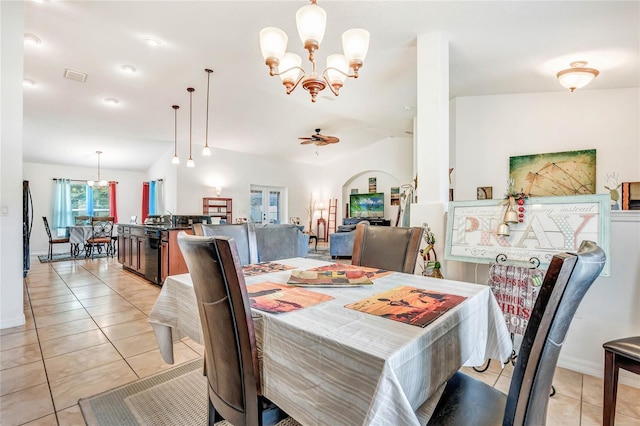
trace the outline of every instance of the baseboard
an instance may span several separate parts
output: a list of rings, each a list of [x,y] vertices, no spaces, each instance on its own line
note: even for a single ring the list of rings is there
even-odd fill
[[[0,321],[0,329],[10,328],[20,326],[25,324],[26,320],[24,314],[20,314],[15,317],[7,319],[4,319]]]
[[[584,361],[584,360],[577,358],[560,355],[558,362],[558,366],[570,370],[600,378],[604,377],[604,351],[603,354],[603,364]],[[640,376],[629,372],[625,370],[620,369],[619,378],[619,383],[635,387],[640,389]]]

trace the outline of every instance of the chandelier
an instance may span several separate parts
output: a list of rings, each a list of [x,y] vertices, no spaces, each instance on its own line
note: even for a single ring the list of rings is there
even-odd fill
[[[327,57],[327,67],[318,75],[316,68],[315,53],[319,48],[324,36],[326,24],[326,11],[316,4],[316,0],[310,0],[311,4],[299,9],[296,14],[297,30],[304,47],[308,52],[312,68],[309,75],[301,66],[301,57],[293,53],[285,52],[288,38],[285,32],[279,28],[269,27],[262,29],[260,33],[260,43],[262,54],[269,69],[271,76],[280,76],[288,95],[300,84],[310,93],[312,102],[316,102],[316,96],[328,86],[335,96],[339,96],[339,91],[347,77],[357,78],[359,70],[362,66],[367,53],[369,42],[369,32],[363,29],[350,29],[342,34],[342,42],[344,54],[334,54]]]
[[[563,87],[568,88],[572,93],[575,89],[583,87],[590,83],[594,78],[598,76],[599,71],[595,69],[586,67],[587,63],[586,61],[578,61],[570,63],[571,68],[565,69],[557,73],[557,77],[560,83]]]
[[[102,151],[96,151],[96,154],[98,154],[98,160],[97,177],[97,181],[89,180],[87,181],[87,185],[91,186],[92,188],[97,182],[98,186],[107,186],[108,182],[105,180],[101,180],[100,169],[100,156],[102,153]]]

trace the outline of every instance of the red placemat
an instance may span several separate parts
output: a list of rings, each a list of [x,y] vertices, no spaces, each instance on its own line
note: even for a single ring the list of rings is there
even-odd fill
[[[289,286],[284,284],[279,284],[268,282],[264,282],[251,285],[247,287],[248,294],[252,308],[271,313],[278,313],[295,311],[301,309],[334,299],[332,296],[318,293],[301,288]]]

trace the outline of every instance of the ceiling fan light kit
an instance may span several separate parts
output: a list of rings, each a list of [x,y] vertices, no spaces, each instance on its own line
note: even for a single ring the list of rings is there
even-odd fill
[[[261,52],[270,71],[270,76],[280,76],[288,95],[300,84],[311,96],[311,101],[316,102],[317,95],[328,86],[332,93],[337,97],[347,77],[357,78],[360,69],[363,65],[368,49],[370,36],[368,31],[361,29],[351,29],[342,33],[342,42],[344,55],[340,54],[330,55],[327,59],[327,66],[321,74],[317,74],[315,55],[323,39],[326,26],[326,13],[314,0],[310,0],[311,4],[300,8],[296,14],[296,23],[299,35],[312,66],[311,73],[307,74],[301,66],[301,58],[297,55],[286,51],[288,37],[284,31],[275,27],[264,28],[260,33],[260,40]]]
[[[567,88],[572,92],[575,90],[583,87],[590,83],[593,79],[599,75],[599,71],[596,69],[586,67],[587,63],[586,61],[578,61],[570,63],[571,68],[565,69],[557,73],[557,77],[560,83],[563,87]]]

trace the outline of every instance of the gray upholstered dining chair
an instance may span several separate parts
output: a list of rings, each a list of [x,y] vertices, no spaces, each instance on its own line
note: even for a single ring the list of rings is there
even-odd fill
[[[49,244],[47,260],[52,260],[53,252],[53,246],[56,244],[70,243],[69,238],[65,237],[61,238],[53,238],[51,232],[48,222],[47,217],[42,217],[47,235],[48,235]]]
[[[427,425],[469,425],[472,418],[472,424],[485,426],[498,425],[520,425],[538,426],[545,425],[550,392],[559,354],[572,319],[584,295],[603,269],[606,259],[605,252],[592,241],[583,241],[577,253],[563,253],[554,255],[548,268],[525,332],[507,395],[489,385],[458,371],[448,382]]]
[[[193,225],[194,234],[205,236],[226,236],[234,239],[235,241],[241,265],[245,265],[258,263],[258,255],[256,235],[253,223],[243,223],[241,224],[199,224],[199,226]]]
[[[352,265],[363,266],[413,274],[415,269],[419,249],[424,229],[419,227],[404,227],[372,226],[364,223],[360,223],[356,226],[352,256]]]
[[[209,426],[223,419],[235,425],[272,425],[286,417],[285,413],[262,395],[260,368],[252,315],[244,277],[239,261],[239,255],[234,239],[222,236],[208,237],[192,236],[183,231],[178,234],[178,243],[186,262],[193,284],[203,331],[207,382],[209,399]]]

